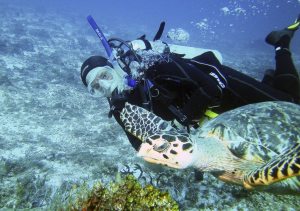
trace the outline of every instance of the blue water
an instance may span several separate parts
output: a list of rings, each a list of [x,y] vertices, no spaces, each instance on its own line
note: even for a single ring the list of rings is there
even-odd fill
[[[238,1],[230,0],[190,0],[186,1],[174,0],[161,1],[157,0],[148,1],[144,0],[136,1],[126,1],[118,0],[112,1],[90,0],[84,1],[76,0],[71,2],[66,0],[59,1],[33,0],[28,1],[8,1],[31,6],[42,12],[54,11],[60,14],[64,14],[68,16],[76,15],[82,18],[81,21],[85,21],[85,17],[89,14],[93,15],[99,24],[107,26],[112,30],[116,32],[128,29],[136,29],[136,36],[140,36],[143,31],[150,37],[153,37],[161,21],[166,21],[166,31],[171,28],[182,28],[186,30],[190,33],[190,40],[188,44],[193,46],[217,48],[224,50],[230,50],[231,45],[237,45],[243,48],[247,48],[251,45],[258,48],[265,47],[263,41],[265,37],[271,30],[283,28],[292,22],[300,12],[300,4],[299,0],[242,0]],[[292,46],[295,51],[300,51],[300,36],[296,36]],[[197,24],[203,22],[208,26],[205,29],[197,27]],[[88,26],[81,30],[83,31],[90,30]],[[135,37],[122,37],[125,39],[132,39]],[[75,28],[77,23],[73,23]]]

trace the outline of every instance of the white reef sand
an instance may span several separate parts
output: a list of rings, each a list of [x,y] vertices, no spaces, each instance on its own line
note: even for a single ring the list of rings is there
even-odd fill
[[[172,170],[147,164],[140,159],[136,158],[134,150],[129,143],[121,128],[114,120],[107,117],[109,108],[106,99],[97,99],[90,96],[81,82],[80,75],[80,67],[83,61],[93,54],[105,54],[101,50],[98,41],[85,22],[75,15],[71,18],[53,13],[44,13],[31,9],[1,5],[0,62],[0,209],[15,208],[46,208],[51,202],[56,193],[67,194],[73,184],[78,184],[84,181],[91,185],[96,181],[100,180],[106,183],[114,179],[118,172],[125,174],[132,173],[143,183],[151,183],[157,187],[170,192],[183,210],[194,209],[222,210],[226,209],[271,210],[299,210],[299,198],[292,196],[277,196],[269,193],[249,192],[239,187],[223,183],[208,174],[204,174],[203,182],[195,182],[193,170]],[[251,62],[260,61],[267,56],[258,55],[248,55],[246,59],[232,58],[225,54],[226,63],[248,68]],[[132,33],[132,37],[135,38],[134,30],[123,28],[119,35]],[[259,73],[248,73],[257,77],[262,75],[263,71]]]

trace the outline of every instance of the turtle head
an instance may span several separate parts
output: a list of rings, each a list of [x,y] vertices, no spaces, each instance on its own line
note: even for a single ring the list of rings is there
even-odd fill
[[[158,133],[154,135],[148,137],[145,142],[141,144],[138,154],[141,157],[145,160],[151,163],[159,164],[168,166],[173,168],[182,169],[186,168],[190,166],[194,163],[195,159],[195,153],[194,144],[186,134],[182,134],[173,132],[164,132],[162,133]]]
[[[152,163],[166,165],[173,168],[185,168],[189,166],[193,163],[194,159],[195,149],[194,150],[195,145],[194,144],[187,133],[177,130],[171,126],[169,122],[166,121],[152,113],[140,107],[126,103],[125,106],[120,115],[121,120],[123,123],[126,131],[130,133],[140,140],[141,144],[137,155],[141,157],[145,160]]]

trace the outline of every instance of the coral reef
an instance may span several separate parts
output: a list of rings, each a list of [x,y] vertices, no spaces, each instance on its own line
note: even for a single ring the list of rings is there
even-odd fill
[[[75,197],[65,209],[70,210],[155,210],[170,210],[174,211],[179,210],[179,207],[175,201],[171,197],[168,193],[162,192],[158,189],[151,185],[147,185],[144,187],[136,180],[134,176],[129,175],[121,179],[120,176],[116,182],[112,182],[106,187],[101,182],[97,182],[94,186],[91,191],[87,190],[86,186],[79,188],[75,189]]]

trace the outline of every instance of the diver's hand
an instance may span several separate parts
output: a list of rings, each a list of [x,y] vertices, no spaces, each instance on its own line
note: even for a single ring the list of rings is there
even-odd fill
[[[117,93],[119,92],[116,90],[114,90],[112,94],[110,100],[110,105],[112,110],[113,107],[113,110],[120,111],[125,107],[125,103],[129,100],[128,99],[126,95],[126,92]]]

